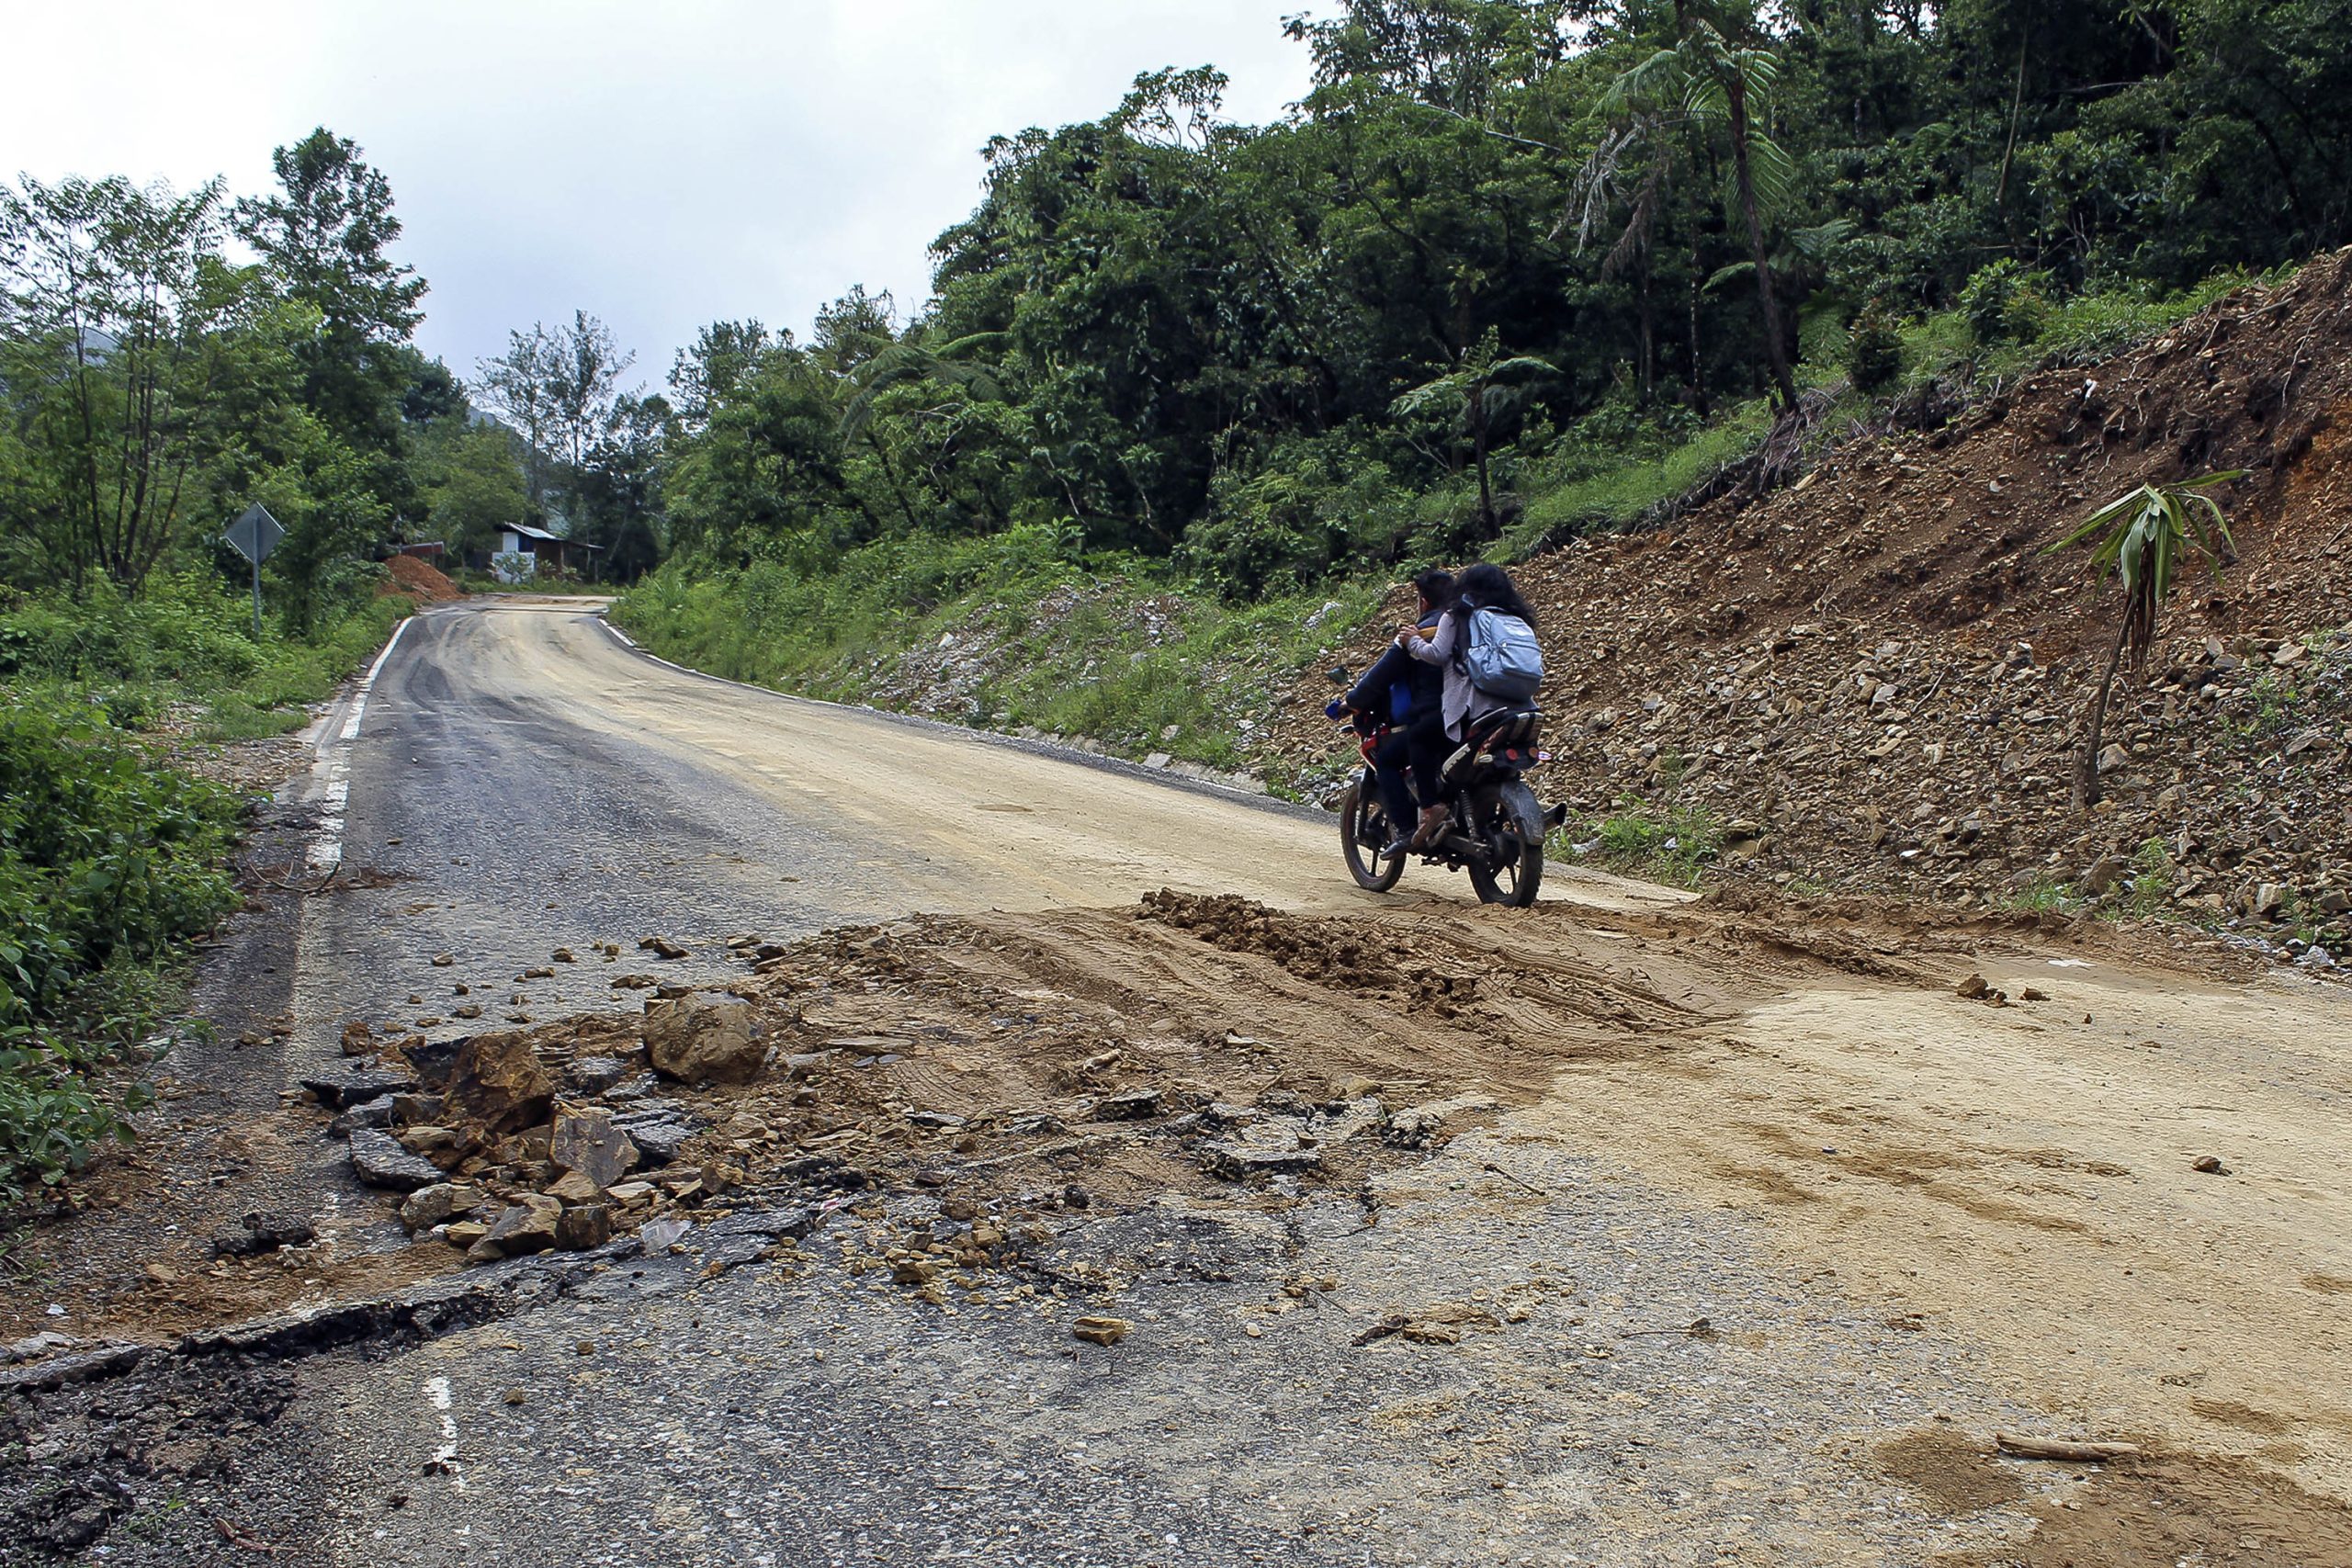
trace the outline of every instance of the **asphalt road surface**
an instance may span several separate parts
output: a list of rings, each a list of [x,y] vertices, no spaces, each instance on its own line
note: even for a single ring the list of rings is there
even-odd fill
[[[163,1440],[122,1437],[174,1400],[224,1447],[149,1486],[90,1491],[110,1563],[279,1560],[338,1564],[1462,1563],[1894,1568],[1921,1562],[2341,1564],[2352,1402],[2319,1368],[2346,1354],[2336,1306],[2352,1285],[2352,1202],[2334,1182],[2352,1038],[2340,992],[2290,978],[2237,986],[2139,968],[2098,942],[2061,951],[1900,921],[1857,934],[1678,907],[1681,895],[1590,874],[1555,874],[1550,915],[1468,909],[1467,883],[1419,869],[1385,900],[1349,885],[1328,817],[993,739],[750,690],[668,668],[624,644],[583,602],[517,600],[422,615],[322,728],[308,852],[334,883],[207,980],[215,1001],[291,969],[284,1048],[226,1053],[221,1147],[253,1160],[278,1087],[338,1057],[346,1023],[435,1037],[605,1010],[646,935],[687,948],[662,978],[725,976],[728,935],[781,939],[912,913],[1118,908],[1163,885],[1312,911],[1377,911],[1413,953],[1499,954],[1548,1087],[1429,1153],[1385,1156],[1357,1191],[1309,1181],[1081,1206],[1047,1164],[1013,1204],[1047,1218],[1021,1272],[930,1302],[865,1268],[880,1235],[934,1223],[940,1201],[921,1188],[845,1203],[792,1250],[775,1243],[802,1190],[643,1248],[495,1265],[429,1286],[523,1299],[312,1354],[159,1359],[125,1380],[55,1393],[27,1452],[63,1472]],[[1213,949],[1184,971],[1137,949],[1062,953],[1054,981],[1105,1016],[1182,985],[1246,1023],[1257,983],[1304,1034],[1290,972]],[[404,1240],[307,1118],[284,1114],[276,1201],[311,1200],[335,1247],[391,1255]],[[1992,1431],[2148,1437],[2201,1467],[2082,1488],[2077,1472],[1986,1459]],[[1674,974],[1719,983],[1722,1001],[1662,1056],[1637,1016],[1579,988],[1602,975],[1643,996]],[[1577,997],[1620,1047],[1582,1058],[1560,1044]],[[1953,992],[1972,966],[2016,994],[2058,995],[1997,1011]],[[1090,1311],[1133,1323],[1116,1345],[1072,1338]],[[1120,942],[1115,920],[1068,916],[1088,942]]]
[[[1329,817],[1069,752],[757,691],[665,666],[616,637],[593,601],[522,599],[438,610],[416,617],[375,676],[357,732],[347,741],[348,708],[329,716],[321,778],[348,776],[340,842],[347,890],[314,909],[304,931],[300,1014],[385,1020],[448,1014],[446,998],[414,990],[418,962],[447,952],[458,960],[447,977],[490,987],[493,1016],[511,1010],[506,976],[544,963],[553,949],[664,935],[705,957],[729,933],[785,940],[832,926],[922,912],[1117,906],[1156,888],[1233,893],[1293,908],[1400,907],[1474,898],[1466,878],[1417,866],[1386,899],[1362,893],[1348,881]],[[583,965],[524,987],[520,1009],[538,1014],[605,1003],[606,974]],[[1555,872],[1551,894],[1612,903],[1670,901],[1678,896],[1618,879]]]

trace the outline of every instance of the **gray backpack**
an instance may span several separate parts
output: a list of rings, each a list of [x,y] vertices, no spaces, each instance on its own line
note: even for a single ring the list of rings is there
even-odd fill
[[[1520,617],[1487,608],[1477,608],[1469,615],[1468,644],[1464,656],[1464,667],[1475,687],[1505,702],[1521,703],[1532,698],[1540,687],[1544,674],[1542,651],[1532,628]]]

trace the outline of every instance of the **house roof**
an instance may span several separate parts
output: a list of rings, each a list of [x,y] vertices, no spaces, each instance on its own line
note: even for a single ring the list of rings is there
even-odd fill
[[[603,547],[582,541],[575,541],[544,529],[523,524],[503,525],[504,530],[523,537],[558,543],[586,550],[599,550]]]

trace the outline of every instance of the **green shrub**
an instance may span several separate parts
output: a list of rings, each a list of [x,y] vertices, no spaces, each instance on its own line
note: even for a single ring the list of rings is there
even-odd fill
[[[2010,258],[2000,258],[1977,270],[1962,291],[1959,303],[1973,341],[1982,348],[2034,339],[2049,317],[2049,306],[2041,291],[2040,276],[2027,272]]]
[[[1175,557],[1180,569],[1214,584],[1229,598],[1250,600],[1312,585],[1339,571],[1377,570],[1394,562],[1416,530],[1415,500],[1403,491],[1387,467],[1343,437],[1288,442],[1253,474],[1229,470],[1212,484],[1208,513],[1190,525]]]
[[[88,1080],[112,1052],[133,1037],[149,1014],[124,978],[209,928],[236,901],[234,888],[220,866],[234,829],[234,802],[220,787],[154,765],[141,746],[89,709],[8,694],[0,698],[0,1203],[16,1199],[28,1184],[52,1183],[79,1165],[96,1141],[120,1129],[117,1115]]]
[[[1849,330],[1846,358],[1848,376],[1854,389],[1873,395],[1893,386],[1902,378],[1905,344],[1898,325],[1882,310],[1874,305],[1859,313]]]

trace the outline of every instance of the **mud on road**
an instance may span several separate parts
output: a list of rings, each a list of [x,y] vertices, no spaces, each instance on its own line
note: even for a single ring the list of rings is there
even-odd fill
[[[114,1562],[244,1560],[265,1548],[320,1562],[907,1562],[957,1551],[1001,1562],[1341,1562],[2335,1563],[2352,1539],[2352,1388],[2311,1371],[2339,1356],[2352,1268],[2338,1150],[2352,1053],[2340,996],[2310,981],[2199,979],[2143,968],[2115,935],[1741,900],[1628,913],[1572,907],[1303,916],[1227,897],[1159,892],[1127,908],[924,918],[724,951],[723,973],[651,995],[654,1009],[744,1008],[768,1069],[740,1085],[647,1074],[642,1013],[605,1010],[506,1032],[552,1084],[549,1115],[660,1113],[688,1135],[594,1201],[617,1232],[599,1247],[464,1266],[476,1236],[436,1220],[390,1252],[429,1280],[418,1307],[195,1341],[84,1380],[15,1369],[0,1478],[19,1551],[103,1542]],[[424,1145],[490,1216],[561,1179],[539,1147],[440,1108],[454,1136]],[[2143,1457],[2084,1472],[1992,1456],[1995,1430],[2132,1441]],[[265,1289],[342,1262],[300,1249],[211,1266]],[[410,1063],[430,1098],[449,1054],[393,1049],[354,1064]],[[288,1140],[323,1138],[329,1109],[299,1104],[275,1113]]]

